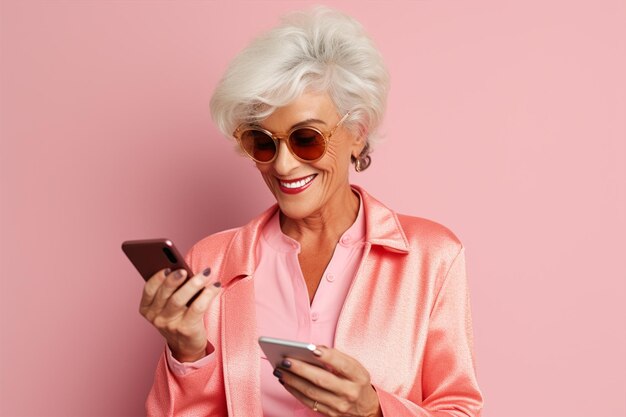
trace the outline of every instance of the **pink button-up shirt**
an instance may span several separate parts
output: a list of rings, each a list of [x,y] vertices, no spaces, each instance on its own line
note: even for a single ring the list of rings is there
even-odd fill
[[[324,272],[313,300],[310,305],[308,290],[299,263],[300,244],[283,233],[280,227],[279,210],[265,225],[257,248],[259,263],[254,274],[255,284],[255,300],[258,335],[313,343],[333,347],[335,331],[339,315],[362,256],[365,233],[365,221],[361,202],[357,218],[351,227],[343,233],[338,242],[332,257]],[[261,397],[264,416],[295,416],[318,415],[302,404],[284,389],[273,374],[273,367],[262,353],[261,360]],[[213,359],[214,355],[210,355],[193,363],[179,363],[168,350],[168,365],[175,374],[182,375],[206,365]]]

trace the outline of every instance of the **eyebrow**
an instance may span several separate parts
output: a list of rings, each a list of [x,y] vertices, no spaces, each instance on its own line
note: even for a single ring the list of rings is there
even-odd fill
[[[287,131],[289,131],[298,127],[305,126],[307,126],[313,123],[320,124],[327,126],[326,122],[322,120],[313,118],[309,118],[309,119],[304,120],[297,123],[291,126]],[[253,123],[255,124],[251,124],[251,126],[259,127],[263,128],[260,123]]]
[[[326,127],[326,123],[323,121],[319,119],[310,118],[303,121],[297,123],[291,126],[289,130],[293,129],[297,127],[308,125],[312,123],[316,123],[325,125]]]

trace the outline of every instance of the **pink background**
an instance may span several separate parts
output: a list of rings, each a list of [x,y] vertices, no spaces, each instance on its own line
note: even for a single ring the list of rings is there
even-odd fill
[[[375,151],[373,167],[352,179],[396,210],[437,220],[453,229],[467,245],[479,381],[486,397],[485,417],[548,416],[626,416],[626,355],[624,239],[626,232],[626,4],[622,1],[493,1],[327,2],[359,18],[378,44],[392,73],[392,88],[384,131],[388,140]],[[118,247],[124,239],[163,236],[173,238],[184,251],[204,235],[243,223],[273,202],[250,162],[233,154],[231,143],[219,136],[207,112],[210,94],[228,62],[256,33],[275,24],[283,12],[313,4],[305,1],[192,2],[136,1],[10,1],[1,2],[1,292],[1,414],[8,416],[106,416],[141,415],[162,343],[159,335],[137,314],[142,282]]]

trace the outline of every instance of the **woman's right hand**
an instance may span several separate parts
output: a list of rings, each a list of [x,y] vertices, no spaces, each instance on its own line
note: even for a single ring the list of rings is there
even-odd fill
[[[187,281],[184,285],[178,288],[185,279],[187,275],[186,271],[181,269],[173,271],[167,269],[159,271],[148,280],[145,284],[140,305],[140,312],[164,336],[173,355],[179,362],[193,362],[205,356],[214,348],[208,345],[207,334],[203,320],[204,315],[208,309],[211,302],[220,291],[219,282],[206,286],[211,269],[207,268]],[[190,306],[186,306],[187,302],[200,290],[206,287]]]

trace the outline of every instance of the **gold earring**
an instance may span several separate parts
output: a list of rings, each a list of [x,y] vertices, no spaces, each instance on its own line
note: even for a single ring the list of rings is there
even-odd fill
[[[359,158],[355,158],[355,171],[357,172],[361,172],[361,159]]]
[[[370,166],[371,162],[371,157],[368,155],[364,155],[366,156],[361,156],[354,158],[355,167],[355,171],[357,172],[361,172],[368,168]]]

